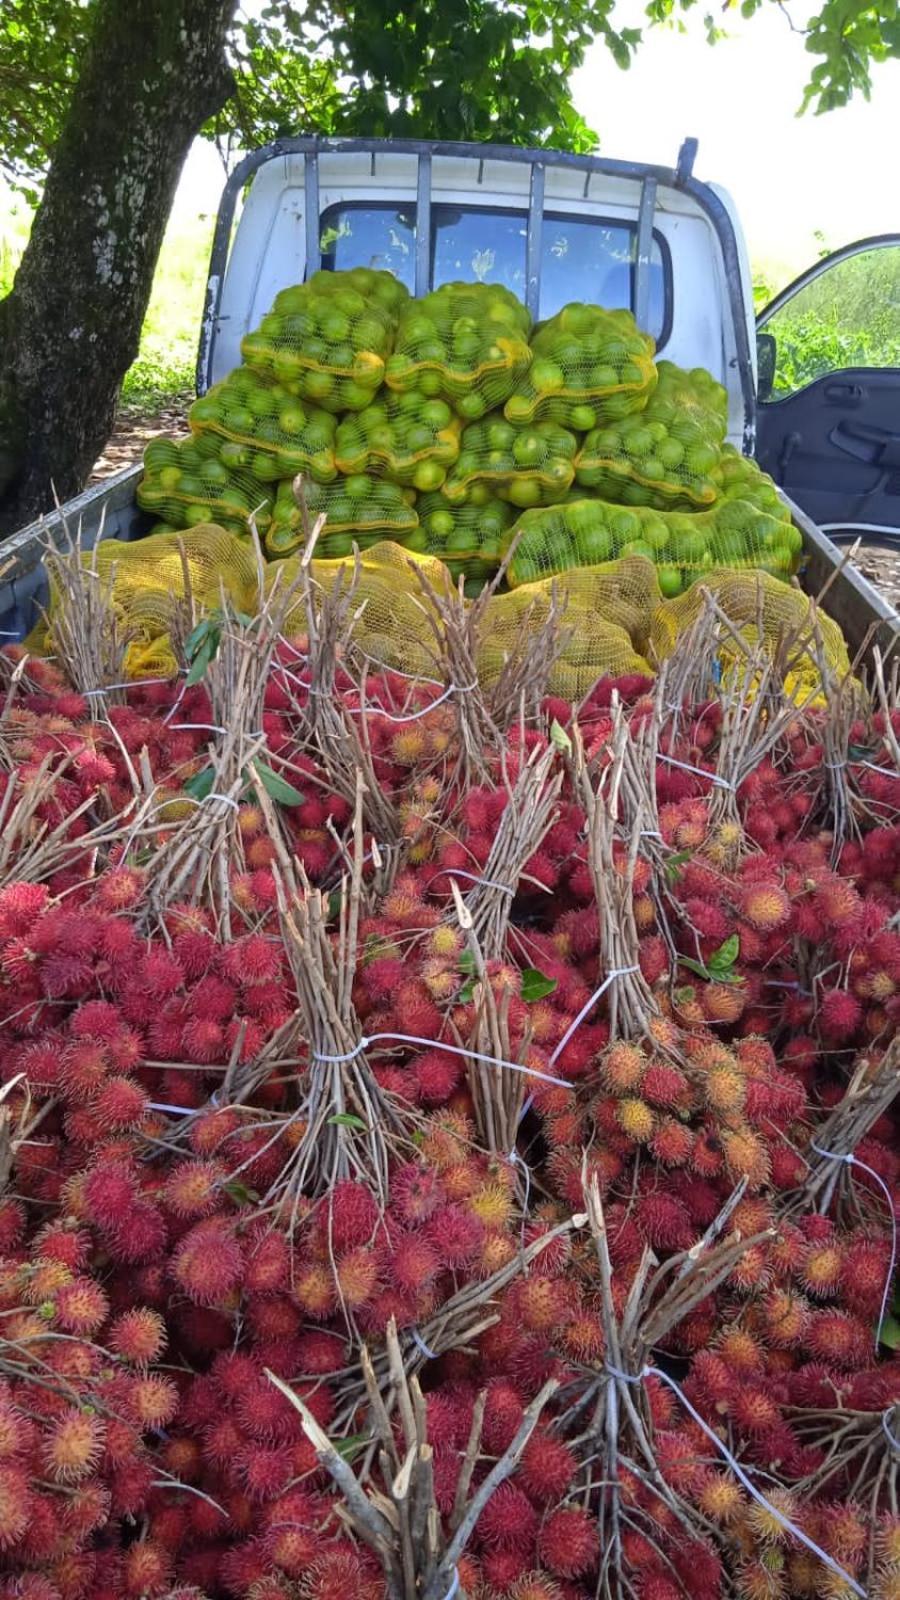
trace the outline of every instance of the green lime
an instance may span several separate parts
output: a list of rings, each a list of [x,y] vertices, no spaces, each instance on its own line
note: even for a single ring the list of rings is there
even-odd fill
[[[680,594],[684,586],[681,569],[673,566],[659,566],[657,570],[657,578],[662,595],[666,598],[673,598]]]
[[[539,394],[557,393],[565,387],[565,376],[561,367],[554,362],[539,358],[533,362],[528,374],[531,385]]]

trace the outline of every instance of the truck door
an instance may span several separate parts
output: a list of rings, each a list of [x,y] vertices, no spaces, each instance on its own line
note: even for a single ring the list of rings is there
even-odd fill
[[[757,458],[764,469],[821,527],[838,534],[866,533],[900,545],[900,233],[861,240],[822,259],[779,294],[757,317],[758,370]]]

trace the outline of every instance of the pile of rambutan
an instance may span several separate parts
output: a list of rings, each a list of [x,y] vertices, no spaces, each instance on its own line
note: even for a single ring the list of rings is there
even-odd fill
[[[862,712],[846,731],[837,807],[832,710],[777,711],[765,755],[749,772],[736,765],[722,696],[672,710],[644,678],[601,682],[578,709],[549,698],[502,730],[494,707],[476,760],[452,692],[340,656],[333,685],[365,769],[354,779],[318,738],[304,640],[275,647],[262,720],[264,757],[231,803],[234,824],[212,874],[190,867],[163,893],[157,862],[202,807],[216,730],[205,683],[137,683],[107,705],[73,690],[59,664],[3,653],[16,667],[0,743],[0,1194],[0,1600],[433,1600],[424,1548],[445,1552],[464,1530],[446,1600],[792,1600],[900,1597],[900,1333],[893,1304],[900,1169],[896,1112],[900,1002],[900,712]],[[358,1519],[386,1424],[403,1461],[412,1393],[431,1500],[428,1522],[403,1549],[405,1590],[388,1583],[383,1540],[403,1542],[402,1519],[375,1496],[367,1538]],[[314,897],[329,929],[318,1034],[288,931],[293,897]],[[365,1118],[346,1094],[345,1067],[358,1061],[389,1116],[380,1182],[371,1181]],[[519,856],[511,849],[524,782],[546,760],[548,813]],[[585,783],[605,795],[623,792],[601,878]],[[326,1174],[304,1153],[339,1126],[338,1164]],[[643,1015],[616,1007],[616,971],[634,973]],[[400,1398],[389,1365],[396,1347],[412,1385]],[[726,1240],[726,1266],[689,1288]],[[638,804],[633,777],[651,751]],[[610,903],[622,912],[610,944]]]

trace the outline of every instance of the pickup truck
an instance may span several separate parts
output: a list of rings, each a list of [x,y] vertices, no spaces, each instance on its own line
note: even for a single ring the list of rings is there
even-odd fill
[[[337,270],[363,265],[391,270],[419,296],[446,281],[475,278],[505,284],[542,320],[571,300],[632,309],[639,326],[653,335],[659,352],[684,367],[704,366],[727,388],[729,440],[773,475],[805,540],[801,581],[813,595],[831,578],[826,606],[856,651],[871,630],[884,651],[897,640],[900,617],[841,555],[817,522],[845,537],[855,529],[900,542],[900,367],[825,370],[793,392],[778,371],[780,330],[810,288],[853,256],[896,252],[895,285],[900,286],[900,234],[865,240],[823,261],[783,293],[755,323],[749,259],[735,207],[722,188],[695,178],[696,140],[686,139],[672,168],[557,152],[477,144],[361,139],[288,138],[250,152],[225,184],[217,218],[199,344],[195,386],[200,395],[240,362],[240,338],[259,323],[279,291],[321,268]],[[0,632],[6,639],[25,637],[47,599],[42,543],[61,537],[63,516],[89,546],[96,538],[139,539],[151,524],[134,499],[142,467],[135,463],[14,536],[0,549]]]

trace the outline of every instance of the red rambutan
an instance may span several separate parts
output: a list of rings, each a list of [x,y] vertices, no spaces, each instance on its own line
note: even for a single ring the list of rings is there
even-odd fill
[[[198,1223],[181,1241],[172,1256],[171,1271],[174,1280],[191,1301],[200,1306],[211,1306],[224,1301],[240,1279],[242,1267],[242,1252],[231,1228],[223,1221],[212,1219]]]
[[[584,1510],[576,1507],[561,1507],[547,1517],[540,1530],[538,1545],[542,1563],[556,1576],[567,1578],[579,1577],[592,1571],[596,1566],[600,1552],[600,1542],[595,1519]]]

